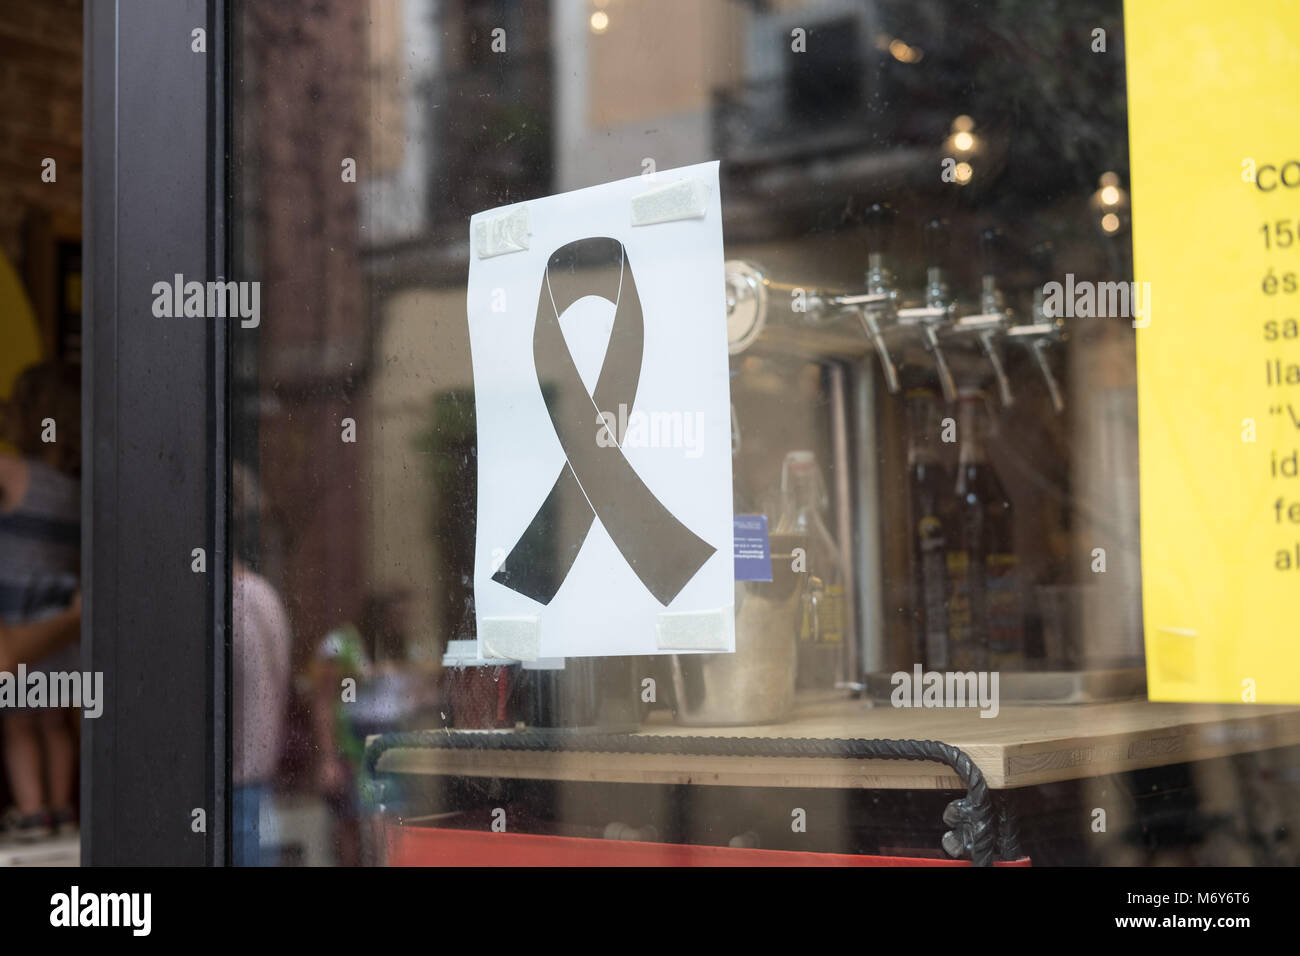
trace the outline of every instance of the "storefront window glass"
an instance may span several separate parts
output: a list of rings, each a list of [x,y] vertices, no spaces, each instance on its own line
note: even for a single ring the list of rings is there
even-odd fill
[[[1140,525],[1137,351],[1153,297],[1134,276],[1132,125],[1124,11],[1118,0],[965,4],[930,1],[387,0],[323,4],[235,4],[232,157],[234,270],[261,285],[261,324],[232,331],[233,799],[236,862],[403,863],[527,855],[528,845],[476,843],[486,834],[547,837],[542,859],[602,860],[599,840],[681,854],[767,851],[1083,865],[1295,862],[1297,723],[1282,706],[1149,701]],[[659,207],[621,207],[628,224],[610,247],[563,248],[528,280],[527,303],[496,278],[564,223],[541,200],[635,177]],[[708,389],[700,440],[730,478],[731,506],[690,523],[656,476],[694,466],[690,412],[638,449],[631,414],[671,387]],[[607,627],[581,609],[608,590],[643,586],[668,612],[723,561],[722,607],[671,620],[638,611]],[[720,228],[722,255],[636,258],[650,233],[688,223]],[[540,373],[503,399],[485,393],[485,348],[522,341]],[[500,401],[556,430],[538,440],[561,465],[534,489],[534,432],[502,445]],[[560,421],[608,395],[612,442],[574,451]],[[664,345],[674,289],[691,289],[698,273],[713,290],[678,303],[714,329]],[[668,518],[705,544],[696,573],[688,547],[652,572]],[[485,543],[478,529],[497,505],[518,510],[517,536]],[[532,223],[500,219],[476,236],[471,215],[531,207]],[[524,338],[484,332],[498,291],[503,324],[524,317]],[[582,655],[550,656],[560,613]],[[560,367],[543,363],[544,341],[562,342]],[[706,540],[719,517],[732,540]],[[562,298],[564,275],[588,284]]]

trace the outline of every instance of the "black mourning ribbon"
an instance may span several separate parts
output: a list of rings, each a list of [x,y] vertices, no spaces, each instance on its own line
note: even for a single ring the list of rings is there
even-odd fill
[[[560,387],[541,391],[567,461],[546,499],[492,580],[547,606],[553,599],[579,553],[596,515],[637,577],[661,604],[668,605],[716,550],[683,525],[651,492],[613,441],[603,446],[596,441],[602,411],[617,416],[620,403],[633,408],[643,357],[644,316],[624,244],[609,237],[594,237],[568,243],[551,254],[541,286],[533,341],[537,383],[554,382]],[[615,317],[596,388],[589,396],[564,338],[559,318],[576,300],[594,294],[615,304]],[[553,568],[528,556],[554,553]],[[563,401],[565,396],[582,396],[578,401]],[[622,440],[613,426],[609,435]]]

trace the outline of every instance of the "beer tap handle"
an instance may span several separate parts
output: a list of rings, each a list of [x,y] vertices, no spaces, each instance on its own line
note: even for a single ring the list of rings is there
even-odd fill
[[[867,336],[878,355],[888,391],[892,394],[898,393],[901,387],[897,368],[891,356],[876,313],[867,307],[858,308],[858,315]]]
[[[896,212],[889,203],[875,202],[867,209],[865,217],[868,249],[868,266],[866,276],[866,295],[875,301],[862,304],[857,308],[860,321],[879,358],[888,390],[892,393],[900,392],[899,374],[883,335],[882,320],[897,321],[894,306],[898,295],[886,266],[886,259],[891,241]]]
[[[997,285],[997,277],[1002,258],[1003,234],[1000,229],[989,228],[982,231],[980,241],[982,271],[980,308],[982,314],[995,314],[1003,311],[1003,300]]]
[[[950,247],[950,234],[946,220],[934,217],[924,226],[923,239],[927,269],[927,285],[926,294],[927,306],[947,306],[949,302],[943,274]]]
[[[1007,314],[996,279],[1002,262],[1005,236],[998,228],[988,228],[982,231],[980,239],[982,267],[981,313],[985,315],[999,315],[1005,318]],[[1014,401],[1010,386],[997,345],[996,339],[1003,331],[1004,322],[979,332],[978,336],[982,349],[995,375],[1002,404],[1009,407]]]
[[[1039,282],[1034,291],[1033,323],[1037,327],[1046,327],[1043,331],[1032,338],[1030,345],[1031,353],[1047,387],[1055,414],[1061,414],[1064,410],[1064,401],[1061,389],[1051,369],[1048,353],[1051,343],[1059,339],[1064,326],[1062,318],[1046,316],[1044,284],[1051,280],[1054,273],[1055,251],[1051,240],[1037,243],[1030,249],[1030,259]]]
[[[1030,350],[1043,377],[1048,390],[1055,413],[1059,415],[1064,411],[1064,399],[1059,385],[1051,369],[1047,354],[1050,340],[1046,337],[1038,337],[1033,343]]]
[[[1004,407],[1008,407],[1014,404],[1014,400],[1010,386],[996,342],[996,338],[1000,330],[991,328],[980,332],[978,338],[982,349],[994,373],[998,386],[1000,399]]]
[[[896,219],[896,212],[890,204],[876,201],[866,210],[865,219],[867,234],[868,267],[866,284],[868,293],[888,293],[892,291],[891,277],[886,267],[886,261],[891,247],[893,227]]]
[[[923,331],[925,346],[933,357],[935,364],[936,375],[939,381],[945,402],[950,404],[956,401],[957,395],[956,384],[942,348],[939,343],[936,331],[933,326],[927,326]]]
[[[939,218],[932,218],[924,228],[923,234],[927,268],[926,305],[931,308],[939,308],[950,314],[952,306],[943,277],[943,269],[950,246],[950,235],[947,222]],[[957,391],[955,382],[933,324],[925,324],[923,332],[923,345],[934,359],[936,373],[945,402],[951,403],[956,400]]]

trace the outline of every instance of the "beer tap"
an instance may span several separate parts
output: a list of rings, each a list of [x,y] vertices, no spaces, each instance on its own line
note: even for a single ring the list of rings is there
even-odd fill
[[[863,296],[845,296],[844,303],[856,305],[859,320],[880,361],[888,392],[895,394],[901,390],[900,371],[906,360],[909,346],[919,344],[933,360],[945,399],[952,402],[956,397],[956,386],[938,338],[938,329],[955,314],[955,303],[949,298],[940,263],[946,248],[946,227],[941,220],[934,220],[927,226],[928,282],[924,306],[902,307],[898,288],[887,266],[887,257],[896,213],[888,203],[873,203],[866,213],[868,240],[868,266],[865,278],[866,292]]]
[[[1011,314],[997,285],[996,272],[1003,239],[1001,231],[996,229],[986,229],[981,236],[983,271],[981,282],[980,313],[964,316],[948,324],[944,331],[944,338],[959,342],[973,341],[992,369],[998,388],[1000,400],[1004,407],[1015,403],[999,348],[999,340],[1011,324]]]
[[[884,330],[898,322],[897,298],[899,293],[893,283],[893,278],[886,266],[886,257],[896,212],[889,204],[877,202],[871,205],[866,214],[868,241],[868,266],[866,276],[866,294],[854,303],[862,327],[878,356],[889,392],[896,393],[900,390],[898,367],[891,356]]]
[[[835,330],[842,320],[856,324],[878,356],[888,390],[896,394],[900,389],[898,367],[887,339],[887,333],[898,325],[898,292],[885,265],[885,257],[894,211],[888,204],[876,203],[868,211],[868,265],[865,292],[848,292],[800,285],[772,278],[761,266],[745,260],[730,260],[725,263],[727,320],[729,349],[733,355],[746,351],[772,326],[800,325],[826,331]],[[795,318],[783,319],[784,310],[776,304],[788,301]],[[774,341],[789,341],[776,333]]]
[[[726,261],[726,301],[729,347],[732,355],[744,353],[762,337],[767,340],[769,349],[797,347],[798,343],[775,329],[770,336],[765,331],[772,327],[803,327],[833,334],[835,341],[819,340],[835,353],[842,354],[850,323],[863,333],[879,360],[886,388],[894,395],[901,391],[902,368],[913,351],[924,351],[932,361],[943,396],[948,403],[957,400],[957,385],[940,339],[941,331],[954,321],[957,306],[947,287],[942,264],[948,248],[947,223],[937,218],[926,225],[927,279],[923,305],[901,307],[901,294],[886,263],[895,213],[887,203],[874,203],[866,213],[868,256],[863,292],[850,292],[800,285],[774,279],[758,264],[741,260]],[[784,317],[783,302],[790,302],[791,318]]]
[[[1064,410],[1064,401],[1062,391],[1051,368],[1048,352],[1055,343],[1064,341],[1066,334],[1064,321],[1059,317],[1050,317],[1046,315],[1044,287],[1041,282],[1034,287],[1031,322],[1014,326],[1006,332],[1008,341],[1022,345],[1027,349],[1043,377],[1055,412],[1060,415]],[[1050,242],[1036,244],[1031,251],[1031,260],[1040,279],[1051,279],[1053,263],[1053,248]]]
[[[887,349],[880,337],[881,324],[876,316],[893,316],[895,293],[852,293],[824,288],[800,285],[772,278],[762,266],[746,260],[726,260],[725,265],[727,328],[730,354],[736,355],[748,350],[771,324],[819,327],[835,326],[841,318],[866,327],[868,320],[863,318],[864,311],[871,311],[870,321],[877,331],[874,335],[868,330],[868,336],[874,349]],[[774,308],[777,302],[789,302],[791,312],[799,317],[791,320],[782,319],[784,308]],[[888,376],[894,367],[890,361],[886,366]]]
[[[953,376],[938,338],[939,329],[955,316],[956,304],[944,279],[942,264],[948,251],[949,237],[946,221],[936,218],[929,221],[924,228],[924,235],[927,264],[927,281],[924,307],[899,309],[897,315],[899,328],[914,329],[918,333],[922,346],[934,361],[936,373],[945,402],[951,403],[956,400],[957,390]]]

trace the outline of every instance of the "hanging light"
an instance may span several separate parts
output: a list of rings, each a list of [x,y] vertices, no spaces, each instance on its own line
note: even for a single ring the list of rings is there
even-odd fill
[[[1089,204],[1097,218],[1098,225],[1104,234],[1112,236],[1126,228],[1129,222],[1129,196],[1126,190],[1122,188],[1119,175],[1112,171],[1108,171],[1099,176],[1098,189],[1092,194]]]
[[[978,152],[981,144],[978,136],[974,133],[975,123],[970,116],[963,114],[954,119],[951,128],[951,133],[944,145],[950,153],[969,155]]]
[[[918,63],[924,55],[922,50],[918,47],[912,46],[900,39],[894,38],[888,44],[888,50],[893,57],[900,62],[907,63]]]

